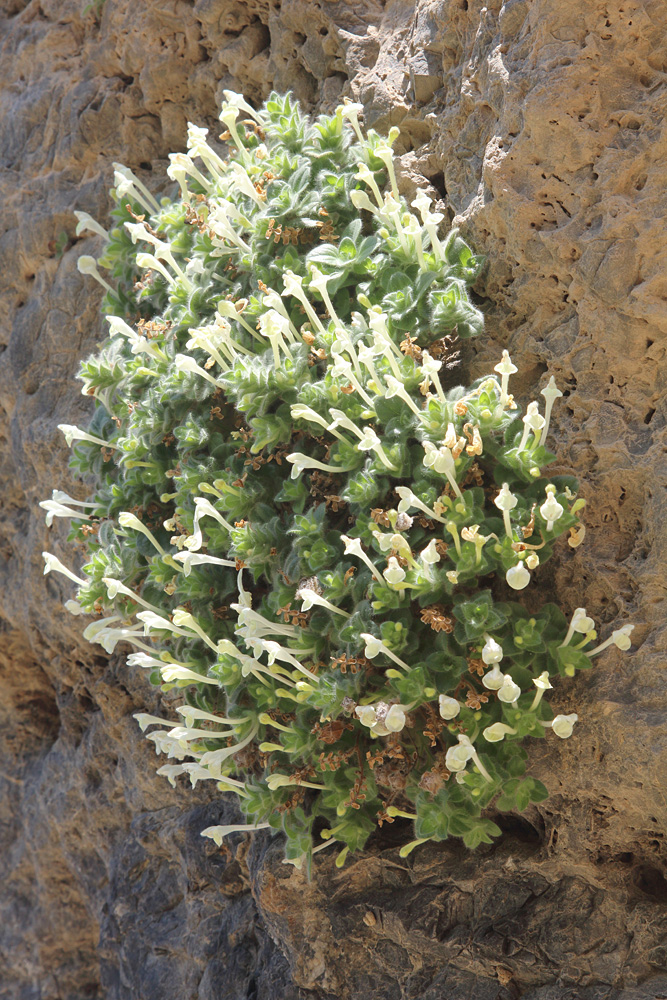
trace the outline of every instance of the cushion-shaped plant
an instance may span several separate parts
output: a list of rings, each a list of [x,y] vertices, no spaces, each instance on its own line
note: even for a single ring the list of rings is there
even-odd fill
[[[208,143],[206,130],[189,126],[187,154],[173,154],[168,174],[179,187],[158,201],[130,171],[117,166],[111,233],[80,213],[78,231],[103,232],[108,241],[101,260],[81,256],[78,267],[103,282],[109,339],[82,367],[83,391],[97,401],[89,431],[62,424],[79,475],[96,483],[95,495],[84,503],[55,490],[46,514],[73,518],[72,537],[86,542],[90,558],[79,578],[46,552],[46,570],[61,570],[79,585],[69,610],[96,616],[83,634],[112,653],[119,641],[135,647],[127,662],[149,670],[152,681],[178,696],[173,719],[136,716],[168,763],[159,769],[173,784],[182,774],[236,792],[247,823],[202,831],[218,843],[229,832],[269,827],[285,832],[287,858],[299,866],[320,850],[338,844],[337,865],[380,825],[399,815],[414,819],[415,844],[456,836],[471,848],[502,832],[490,816],[500,810],[520,810],[548,795],[542,783],[525,776],[524,737],[570,736],[577,715],[554,716],[544,696],[558,674],[571,676],[610,642],[628,649],[630,625],[595,647],[594,622],[579,608],[569,622],[549,603],[533,614],[510,597],[525,589],[564,532],[574,546],[582,537],[575,480],[565,476],[542,479],[551,407],[560,393],[552,380],[522,416],[508,388],[515,367],[506,351],[491,374],[468,387],[448,387],[451,340],[481,333],[484,320],[467,293],[482,264],[456,232],[440,235],[442,218],[422,192],[408,209],[396,186],[391,135],[362,134],[354,103],[311,123],[288,96],[273,95],[258,112],[230,92],[221,115],[229,148],[226,160]]]

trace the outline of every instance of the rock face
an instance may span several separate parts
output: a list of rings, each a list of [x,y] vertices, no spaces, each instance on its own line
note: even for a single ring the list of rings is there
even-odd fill
[[[661,0],[432,0],[356,0],[92,0],[0,0],[0,485],[0,1000],[171,1000],[330,1000],[473,997],[477,1000],[652,1000],[667,993],[665,652],[667,521],[665,422],[667,300],[664,179],[667,10]],[[215,125],[218,96],[228,86],[255,100],[290,87],[310,109],[330,109],[346,93],[364,103],[368,125],[402,127],[402,185],[429,185],[489,265],[477,289],[487,314],[488,335],[468,360],[473,374],[486,370],[505,346],[520,363],[522,402],[553,373],[565,392],[553,426],[560,467],[578,474],[587,503],[588,543],[542,570],[545,594],[569,612],[582,603],[605,630],[628,619],[636,622],[634,655],[606,652],[590,674],[559,684],[554,704],[581,717],[574,740],[533,747],[532,768],[553,793],[544,806],[512,821],[500,845],[470,853],[445,843],[400,860],[398,824],[341,872],[320,856],[311,882],[280,863],[280,845],[263,837],[222,852],[198,837],[203,827],[233,813],[233,805],[205,790],[172,789],[154,774],[156,761],[131,716],[138,709],[160,710],[156,692],[118,656],[96,655],[61,604],[70,595],[66,581],[40,575],[43,547],[76,561],[60,528],[45,529],[37,504],[55,485],[74,488],[57,422],[85,421],[88,409],[73,380],[78,361],[101,335],[97,294],[75,268],[79,254],[96,251],[95,241],[74,238],[73,208],[105,219],[113,160],[125,162],[157,191],[163,183],[167,152],[184,148],[186,121]]]

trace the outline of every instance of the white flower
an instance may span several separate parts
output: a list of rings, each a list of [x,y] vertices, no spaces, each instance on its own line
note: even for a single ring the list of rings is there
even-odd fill
[[[90,520],[89,516],[79,510],[78,511],[53,500],[46,500],[39,503],[40,507],[47,511],[45,521],[47,526],[51,527],[54,517],[67,517],[85,520]]]
[[[358,211],[365,210],[377,214],[378,210],[377,206],[372,203],[366,192],[359,189],[355,189],[350,192],[350,199],[353,205]]]
[[[303,291],[302,286],[303,282],[303,278],[292,271],[288,269],[283,274],[283,278],[284,290],[283,295],[291,295],[299,298],[299,299],[303,298]]]
[[[176,783],[175,778],[186,772],[182,764],[167,764],[158,769],[155,774],[167,777],[168,780],[172,787],[176,788]],[[208,778],[208,771],[204,773]]]
[[[629,636],[634,629],[634,624],[623,625],[620,629],[612,631],[612,640],[614,645],[621,651],[627,651],[631,646],[632,642]]]
[[[75,235],[78,236],[84,231],[89,231],[108,239],[109,234],[95,219],[86,212],[78,211],[73,212],[78,221],[75,231]]]
[[[504,685],[504,675],[496,663],[492,670],[486,673],[482,678],[482,684],[489,690],[498,690]]]
[[[566,739],[572,735],[574,725],[578,720],[578,715],[573,713],[569,715],[557,715],[553,720],[551,724],[552,729],[555,734],[562,739]]]
[[[545,412],[545,422],[541,432],[540,445],[545,441],[548,433],[551,413],[555,399],[564,396],[562,392],[556,385],[554,377],[552,375],[548,384],[541,392],[546,401]]]
[[[320,469],[327,472],[336,472],[345,471],[343,468],[325,464],[302,453],[296,452],[286,456],[288,462],[290,462],[293,466],[291,474],[291,479],[296,479],[307,469]]]
[[[396,472],[396,467],[391,463],[385,452],[380,439],[374,430],[370,427],[365,427],[357,445],[358,450],[363,451],[367,451],[371,450],[375,451],[385,467]]]
[[[176,285],[176,279],[159,260],[157,256],[147,253],[142,252],[135,255],[135,259],[139,268],[146,270],[152,270],[161,274],[170,286]]]
[[[246,824],[224,825],[207,827],[201,831],[201,836],[212,839],[219,847],[222,846],[222,838],[237,832],[252,832],[267,828],[271,825],[267,822],[258,824]]]
[[[355,714],[363,726],[370,728],[376,723],[376,712],[372,705],[366,705],[364,706],[356,706],[355,710]]]
[[[160,545],[150,530],[131,512],[124,511],[119,513],[118,518],[118,522],[121,527],[126,527],[140,532],[145,535],[161,555],[165,555],[165,551]]]
[[[512,362],[509,354],[505,349],[502,353],[502,361],[494,367],[494,370],[501,375],[501,396],[500,403],[503,408],[508,399],[508,385],[510,376],[518,371],[517,367]]]
[[[429,517],[442,523],[446,520],[441,517],[432,509],[418,498],[409,487],[403,486],[396,486],[395,491],[401,498],[398,507],[399,514],[405,513],[414,507],[426,513]]]
[[[531,430],[535,437],[535,443],[539,442],[539,433],[545,424],[545,419],[540,415],[537,401],[533,401],[528,404],[526,413],[522,419],[524,424],[524,430],[517,450],[520,452],[525,448]]]
[[[207,677],[179,664],[172,663],[165,664],[160,668],[162,678],[165,682],[170,683],[180,681],[189,681],[197,684],[202,683],[216,686],[220,686],[218,681],[212,678]]]
[[[384,719],[384,726],[391,732],[399,732],[405,727],[406,721],[406,716],[402,706],[395,704],[389,708]]]
[[[440,561],[441,560],[441,556],[437,549],[436,539],[432,539],[426,547],[421,551],[420,556],[422,560],[425,564],[432,565]]]
[[[547,671],[543,671],[538,677],[533,679],[533,684],[539,689],[544,691],[545,690],[552,689],[552,685],[550,684],[549,675]]]
[[[395,396],[399,398],[420,418],[422,417],[421,411],[405,388],[402,382],[393,376],[387,374],[385,377],[387,388],[384,394],[387,399],[392,398]],[[435,471],[443,471],[438,469]]]
[[[500,701],[509,704],[513,704],[521,695],[521,689],[512,679],[511,675],[505,673],[502,686],[498,690],[498,697]]]
[[[405,572],[399,564],[396,557],[391,556],[388,561],[388,567],[384,570],[383,575],[386,581],[392,586],[396,586],[403,582],[406,576]]]
[[[222,559],[217,557],[201,554],[191,551],[180,552],[173,556],[176,561],[182,564],[185,577],[189,576],[193,566],[209,564],[218,565],[234,568],[236,564],[234,561]]]
[[[348,120],[351,122],[357,120],[359,114],[362,114],[364,110],[363,104],[357,102],[353,102],[348,98],[344,98],[344,103],[336,109],[344,120]]]
[[[523,421],[531,430],[535,431],[539,430],[543,427],[545,422],[543,417],[540,415],[537,402],[534,401],[529,403]]]
[[[503,650],[500,644],[490,636],[486,635],[486,641],[481,654],[483,662],[488,665],[499,663],[503,657]]]
[[[431,200],[423,189],[419,189],[417,192],[415,197],[411,204],[415,208],[419,211],[422,216],[430,210]]]
[[[367,554],[362,549],[360,538],[350,538],[345,535],[341,535],[341,540],[345,545],[344,554],[346,555],[351,554],[361,559],[371,571],[374,577],[379,583],[383,583],[383,579],[377,568]]]
[[[415,504],[416,497],[409,487],[402,486],[398,486],[395,488],[401,499],[398,506],[398,512],[408,512]]]
[[[502,488],[494,500],[494,504],[502,511],[506,535],[509,539],[513,537],[510,517],[509,512],[517,506],[518,499],[515,495],[511,493],[507,483],[503,483]]]
[[[553,528],[553,524],[562,516],[564,509],[560,503],[555,499],[555,487],[551,484],[546,487],[547,500],[539,507],[540,514],[547,522],[546,529],[549,533]]]
[[[502,376],[506,376],[508,377],[512,374],[516,373],[518,369],[513,363],[507,350],[503,350],[502,355],[502,360],[494,367],[494,371],[498,372]]]
[[[365,644],[364,656],[369,659],[373,659],[381,652],[385,652],[385,646],[381,639],[367,633],[361,633],[360,637],[364,640]]]
[[[431,380],[435,385],[438,396],[441,402],[445,403],[446,401],[438,373],[442,365],[442,361],[438,361],[431,357],[427,350],[422,351],[422,360],[421,371],[424,377],[427,391]]]
[[[593,631],[595,625],[594,620],[587,616],[585,608],[576,608],[572,616],[566,636],[560,648],[567,646],[571,640],[575,632],[585,635]]]
[[[445,766],[451,772],[458,772],[463,770],[473,755],[475,749],[462,743],[448,748],[445,759]]]
[[[355,178],[360,180],[367,184],[371,189],[378,205],[382,209],[384,202],[373,173],[365,163],[359,162],[357,165],[358,169]]]
[[[174,362],[177,371],[197,374],[208,381],[212,384],[218,387],[216,380],[190,356],[179,353],[175,355]]]
[[[460,703],[455,698],[441,694],[438,699],[439,703],[439,713],[441,718],[448,721],[455,718],[459,714],[461,707]]]
[[[54,555],[45,551],[41,553],[45,563],[43,573],[45,575],[52,571],[61,573],[80,586],[86,586],[87,580],[78,577],[71,571]]]
[[[339,608],[321,596],[315,591],[309,588],[304,587],[297,590],[296,595],[297,599],[302,599],[302,605],[301,610],[305,612],[310,610],[313,605],[322,606],[335,613],[345,617],[350,617],[350,614]]]
[[[523,563],[522,561],[508,570],[506,574],[506,580],[510,587],[515,590],[523,590],[530,582],[530,574]]]
[[[572,621],[572,630],[584,635],[594,629],[595,625],[594,620],[586,615],[586,608],[576,608],[573,614]]]
[[[74,440],[80,440],[98,444],[103,447],[110,448],[115,448],[116,446],[96,436],[91,435],[81,430],[74,425],[62,424],[58,424],[58,429],[64,434],[67,445],[71,447]]]
[[[267,785],[271,791],[281,787],[298,784],[304,787],[319,789],[325,788],[325,786],[307,781],[299,781],[293,776],[274,773],[268,776],[266,780]]]
[[[85,275],[92,276],[108,291],[113,291],[108,282],[102,278],[99,272],[97,262],[94,257],[87,255],[82,255],[77,262],[77,268],[80,273]]]
[[[250,115],[258,123],[260,119],[257,113],[249,104],[242,95],[229,89],[224,89],[223,94],[227,107],[233,107],[239,112],[241,110]]]
[[[425,467],[432,468],[436,472],[446,476],[452,488],[458,497],[462,500],[462,494],[455,478],[455,463],[451,450],[443,445],[439,448],[435,448],[432,442],[426,441],[423,445],[425,452],[423,463]]]
[[[594,649],[586,654],[590,657],[596,655],[613,643],[620,651],[627,651],[631,646],[631,641],[630,636],[634,628],[634,624],[627,624],[618,629],[613,631],[609,638]]]
[[[153,716],[146,713],[134,713],[133,716],[137,721],[142,732],[144,732],[149,725],[173,726],[173,721]]]
[[[499,722],[484,729],[482,734],[488,742],[498,742],[503,740],[506,735],[517,733],[516,730],[509,726]]]
[[[502,487],[498,494],[494,500],[494,504],[503,512],[511,510],[515,508],[518,502],[518,498],[510,491],[507,483],[503,483]]]

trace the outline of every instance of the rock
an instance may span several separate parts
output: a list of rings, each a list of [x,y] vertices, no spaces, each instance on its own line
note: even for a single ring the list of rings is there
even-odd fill
[[[666,993],[667,887],[665,880],[665,560],[667,556],[664,225],[665,7],[656,0],[611,5],[600,0],[418,0],[417,4],[241,0],[105,0],[1,0],[0,5],[0,197],[4,210],[0,242],[0,700],[2,764],[0,771],[0,995],[25,1000],[67,997],[328,1000],[474,996],[477,1000],[649,1000]],[[636,623],[632,656],[607,651],[590,673],[558,683],[553,707],[581,715],[575,739],[531,748],[531,767],[552,792],[546,803],[506,822],[504,840],[471,855],[449,842],[398,858],[405,831],[385,827],[342,872],[320,854],[311,881],[281,862],[280,845],[261,835],[221,851],[198,835],[203,826],[233,815],[233,804],[205,787],[173,789],[154,773],[157,760],[137,729],[132,712],[165,710],[143,676],[81,640],[79,623],[61,608],[70,593],[66,581],[42,576],[42,548],[78,563],[61,526],[47,530],[36,504],[56,485],[85,496],[85,485],[72,478],[58,422],[85,421],[90,408],[74,380],[79,361],[102,335],[96,291],[76,271],[76,259],[98,247],[95,237],[75,237],[74,208],[105,220],[114,160],[125,162],[156,192],[164,185],[167,152],[184,148],[187,120],[216,129],[219,95],[228,86],[260,101],[272,87],[291,88],[309,109],[332,108],[344,94],[363,101],[367,126],[401,126],[399,180],[409,198],[424,185],[489,263],[476,289],[487,316],[488,335],[468,353],[471,374],[481,373],[507,347],[520,368],[515,391],[523,404],[554,374],[565,394],[551,428],[559,468],[576,471],[586,500],[587,542],[541,570],[545,597],[570,611],[583,603],[606,633],[628,618]]]

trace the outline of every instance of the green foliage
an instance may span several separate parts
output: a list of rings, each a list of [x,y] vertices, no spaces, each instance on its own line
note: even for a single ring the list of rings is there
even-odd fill
[[[446,388],[440,378],[449,336],[478,335],[484,319],[467,292],[483,263],[454,231],[441,240],[438,216],[422,193],[413,202],[418,218],[397,194],[390,139],[359,131],[355,104],[310,122],[289,95],[273,95],[258,113],[231,93],[221,115],[231,144],[227,161],[206,144],[206,131],[189,126],[189,155],[172,155],[169,173],[179,190],[158,202],[129,171],[116,170],[113,224],[102,259],[110,281],[100,278],[92,258],[81,258],[81,269],[103,281],[110,338],[80,369],[85,390],[98,404],[88,432],[64,428],[73,449],[72,467],[98,485],[87,507],[55,491],[46,516],[72,516],[72,536],[88,547],[84,579],[75,577],[47,553],[47,568],[69,573],[80,588],[70,610],[95,616],[85,635],[111,652],[120,641],[136,647],[128,661],[182,696],[178,721],[138,719],[170,762],[160,769],[169,779],[216,780],[223,791],[235,791],[250,825],[283,831],[289,861],[309,864],[315,850],[338,843],[338,865],[392,815],[413,816],[417,841],[461,837],[470,849],[500,834],[488,810],[522,810],[548,793],[538,781],[524,776],[523,737],[569,736],[577,716],[553,717],[543,697],[552,677],[589,666],[593,624],[579,608],[569,628],[560,610],[548,604],[535,616],[509,597],[525,587],[563,533],[580,531],[572,478],[541,479],[540,466],[553,458],[544,448],[555,385],[545,388],[546,415],[532,402],[522,420],[507,387],[513,366],[506,351],[493,373],[468,387]],[[215,827],[203,832],[218,842],[234,827]]]

